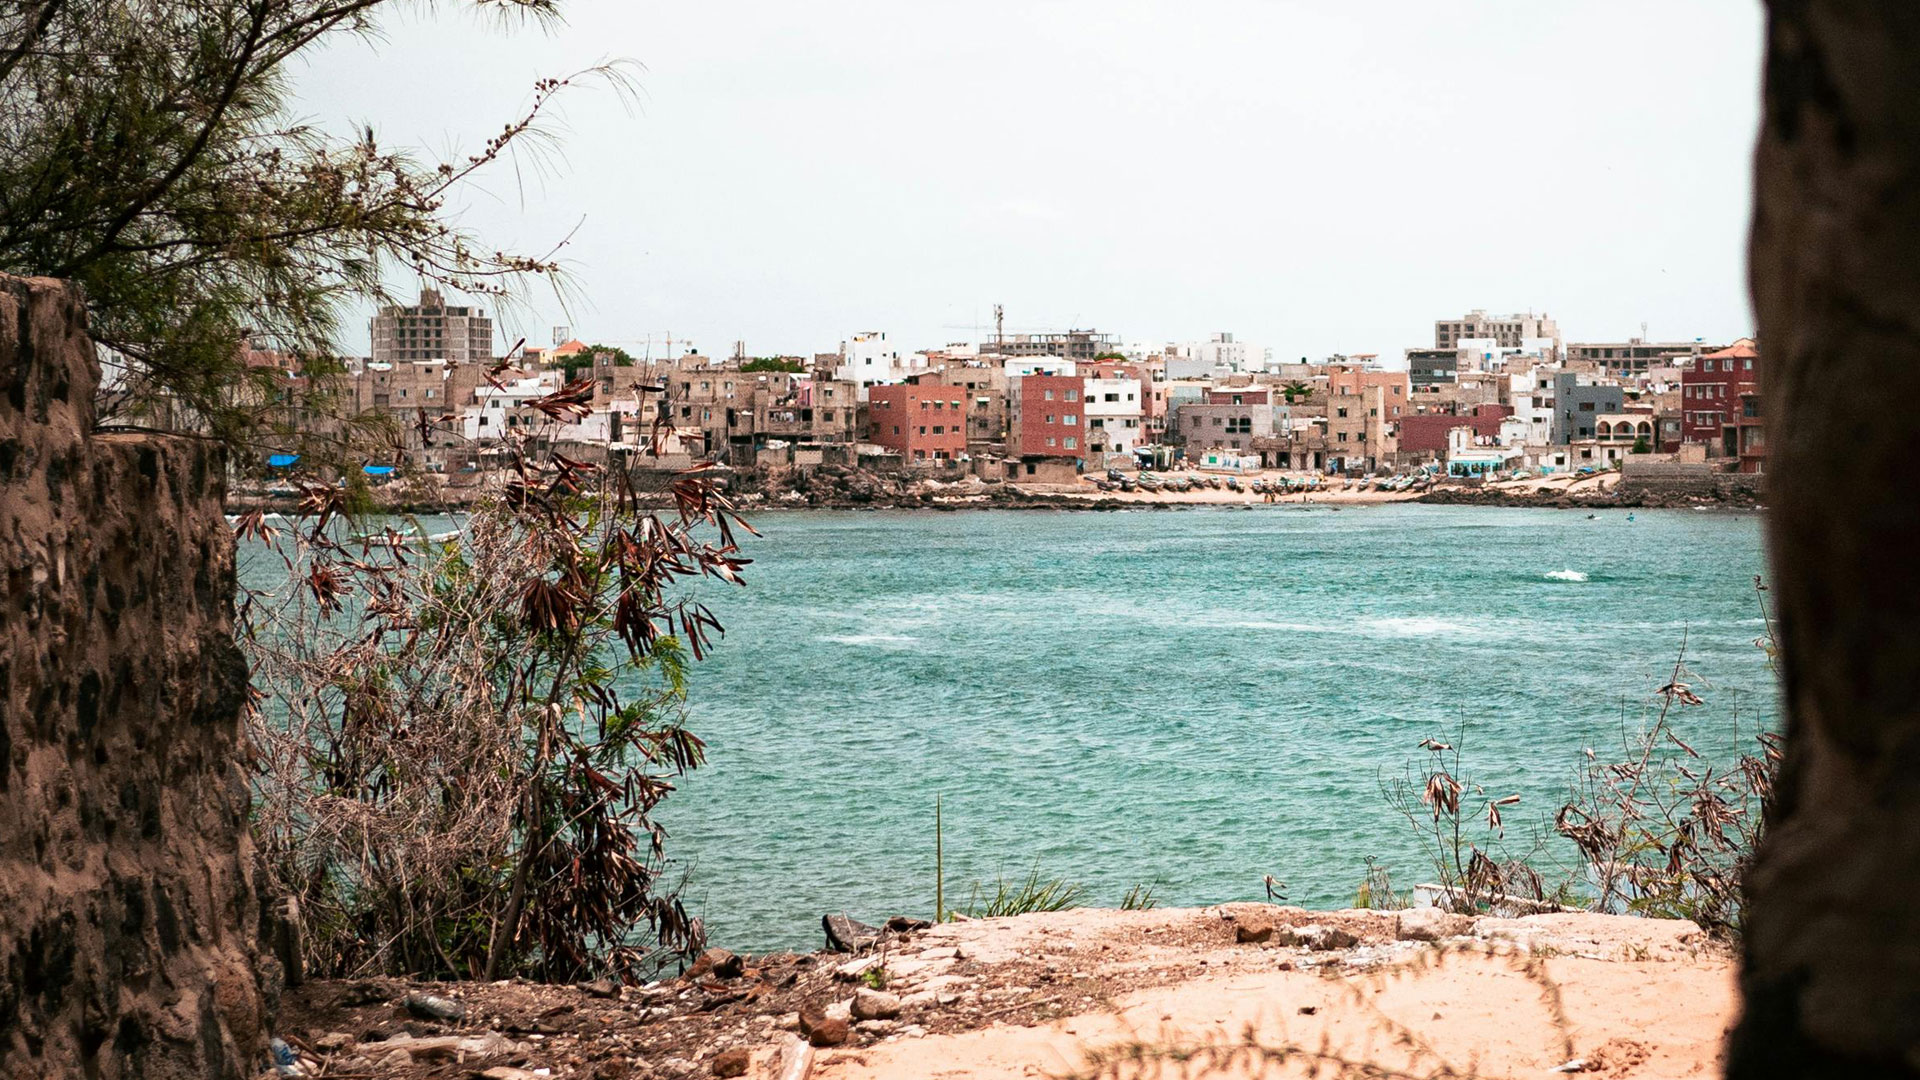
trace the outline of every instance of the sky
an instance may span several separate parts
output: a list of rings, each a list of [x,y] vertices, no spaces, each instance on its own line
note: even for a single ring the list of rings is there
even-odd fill
[[[754,355],[832,351],[855,331],[882,330],[905,351],[989,335],[993,304],[1004,304],[1008,332],[1095,328],[1133,342],[1193,341],[1225,330],[1286,360],[1431,346],[1434,320],[1478,309],[1551,313],[1568,341],[1655,339],[1724,341],[1753,332],[1744,267],[1763,30],[1760,0],[1094,0],[930,2],[565,0],[559,25],[504,22],[460,2],[410,9],[383,22],[379,41],[340,38],[293,71],[297,114],[334,131],[370,125],[385,143],[462,157],[525,107],[533,81],[620,59],[635,62],[631,99],[603,86],[571,87],[561,99],[556,151],[503,163],[462,200],[458,219],[495,247],[544,253],[558,241],[578,295],[565,305],[541,285],[502,315],[499,346],[548,343],[553,325],[632,352],[730,354],[737,339]],[[364,354],[364,329],[339,344]]]

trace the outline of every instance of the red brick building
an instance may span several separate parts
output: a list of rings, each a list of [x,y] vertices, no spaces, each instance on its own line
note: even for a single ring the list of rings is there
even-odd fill
[[[1740,339],[1728,348],[1705,354],[1695,360],[1692,368],[1681,374],[1681,437],[1683,442],[1708,444],[1712,455],[1737,456],[1739,452],[1736,424],[1742,409],[1742,395],[1758,391],[1758,351],[1752,339]]]
[[[1446,455],[1448,451],[1448,433],[1455,427],[1470,427],[1477,437],[1498,437],[1502,421],[1513,412],[1512,407],[1484,402],[1467,415],[1443,414],[1420,414],[1403,416],[1399,420],[1399,452]]]
[[[928,383],[912,383],[897,385],[875,385],[869,389],[868,440],[899,453],[904,462],[953,461],[966,452],[967,439],[966,390],[961,387]]]
[[[1729,422],[1729,428],[1734,434],[1734,442],[1738,458],[1738,470],[1743,473],[1764,473],[1768,454],[1759,393],[1755,390],[1741,394],[1738,412]]]
[[[1085,445],[1084,380],[1079,376],[1029,374],[1012,381],[1010,407],[1010,455],[1014,457],[1037,457],[1082,458]]]

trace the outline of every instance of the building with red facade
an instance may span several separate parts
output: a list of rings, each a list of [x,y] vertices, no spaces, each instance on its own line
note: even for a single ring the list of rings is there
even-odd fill
[[[1738,458],[1738,471],[1745,473],[1764,473],[1768,454],[1761,408],[1761,398],[1757,390],[1742,393],[1737,414],[1728,423],[1734,434],[1733,440]]]
[[[1444,414],[1419,414],[1400,417],[1398,446],[1399,452],[1439,456],[1445,456],[1449,449],[1448,433],[1454,428],[1465,427],[1472,429],[1476,438],[1497,438],[1505,419],[1514,412],[1510,406],[1482,403],[1466,415]]]
[[[1010,380],[1010,456],[1018,458],[1082,458],[1087,434],[1084,408],[1084,379],[1079,376],[1029,374]]]
[[[1702,355],[1681,377],[1681,437],[1683,442],[1707,444],[1711,455],[1739,456],[1737,424],[1742,408],[1742,395],[1758,391],[1758,351],[1752,339],[1740,339],[1727,348]]]
[[[961,387],[927,382],[873,386],[869,388],[868,441],[898,452],[907,463],[954,461],[965,453],[967,445],[966,390]]]

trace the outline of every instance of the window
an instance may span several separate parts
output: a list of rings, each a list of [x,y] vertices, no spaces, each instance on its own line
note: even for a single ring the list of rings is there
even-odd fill
[[[1045,414],[1045,423],[1050,425],[1055,423],[1055,414]]]
[[[1072,389],[1065,390],[1065,400],[1072,402],[1079,400],[1079,391]]]
[[[1068,414],[1063,417],[1063,423],[1067,425],[1077,425],[1079,419],[1077,414]]]
[[[1337,408],[1337,418],[1347,418],[1348,414],[1348,410],[1344,407]]]
[[[1052,389],[1046,389],[1043,393],[1044,400],[1053,400],[1054,395]]]
[[[1595,409],[1595,405],[1592,401],[1579,402],[1579,411],[1584,412],[1593,412]]]
[[[1056,439],[1052,437],[1048,437],[1046,440],[1046,444],[1048,447],[1052,447],[1056,446]]]

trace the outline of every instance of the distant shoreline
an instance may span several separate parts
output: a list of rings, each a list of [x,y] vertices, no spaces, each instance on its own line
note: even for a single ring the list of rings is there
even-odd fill
[[[1342,509],[1404,504],[1577,510],[1686,509],[1762,511],[1765,505],[1742,494],[1712,496],[1653,492],[1622,493],[1616,489],[1569,492],[1552,489],[1520,490],[1445,486],[1424,492],[1322,492],[1284,495],[1269,503],[1263,497],[1212,490],[1202,493],[1128,493],[1025,491],[1009,485],[997,485],[985,494],[955,495],[923,494],[906,495],[769,497],[750,492],[736,502],[742,513],[806,510],[854,511],[913,510],[948,513],[974,511],[1023,511],[1104,512],[1214,508],[1245,509],[1319,507]],[[429,514],[467,509],[479,502],[480,490],[430,502],[400,499],[378,506],[380,512],[394,514]],[[237,492],[225,500],[229,514],[260,510],[287,514],[298,509],[298,498]],[[662,509],[672,505],[664,495],[655,500]]]

